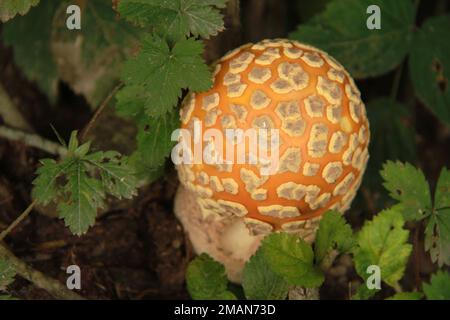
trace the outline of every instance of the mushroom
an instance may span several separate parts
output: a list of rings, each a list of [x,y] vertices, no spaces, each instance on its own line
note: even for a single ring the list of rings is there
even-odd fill
[[[244,264],[257,249],[261,240],[270,232],[285,232],[297,234],[308,242],[312,242],[322,214],[331,208],[343,213],[349,208],[359,186],[368,160],[369,126],[360,93],[351,77],[337,61],[319,49],[292,40],[276,39],[242,46],[228,53],[216,63],[212,88],[206,92],[189,94],[185,99],[180,113],[182,134],[178,136],[179,142],[172,154],[191,161],[177,161],[177,169],[181,183],[175,199],[175,210],[197,253],[205,252],[225,265],[229,280],[239,283]],[[267,129],[263,136],[270,150],[265,157],[254,156],[250,136],[244,135],[250,128],[259,133]],[[256,143],[258,156],[264,144]],[[232,149],[231,157],[224,159]]]

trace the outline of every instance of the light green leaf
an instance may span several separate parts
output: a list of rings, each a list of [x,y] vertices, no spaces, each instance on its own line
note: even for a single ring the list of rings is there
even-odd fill
[[[283,278],[290,285],[294,285],[303,286],[308,288],[317,287],[321,285],[324,279],[323,273],[314,266],[314,254],[311,246],[302,239],[296,236],[284,233],[275,233],[268,236],[262,241],[260,249],[269,267],[274,272]]]
[[[28,14],[22,17],[18,17],[3,25],[3,39],[6,45],[12,46],[14,53],[14,60],[28,79],[35,82],[42,91],[49,97],[50,101],[54,102],[56,98],[58,78],[57,67],[50,48],[50,37],[52,29],[52,21],[58,2],[51,0],[42,0],[38,6],[31,9]]]
[[[187,288],[191,296],[195,300],[235,300],[236,298],[233,293],[227,290],[228,280],[226,275],[224,266],[214,260],[206,254],[202,254],[195,258],[189,265],[186,272],[186,276]]]
[[[410,254],[412,250],[412,246],[407,243],[409,231],[403,229],[404,221],[401,213],[391,209],[380,212],[372,221],[366,222],[358,234],[357,239],[358,244],[354,251],[354,258],[356,270],[365,281],[369,275],[366,271],[368,266],[375,265],[379,267],[381,271],[381,280],[393,287],[397,286],[399,281],[402,277]]]
[[[364,78],[378,76],[391,70],[399,64],[408,52],[411,40],[414,21],[414,8],[410,0],[341,0],[330,2],[324,12],[314,17],[305,24],[300,25],[297,30],[290,34],[290,38],[316,46],[332,55],[347,68],[352,75],[357,78]],[[366,23],[369,16],[366,12],[369,5],[378,5],[381,10],[381,29],[368,30]]]
[[[420,292],[400,292],[386,299],[387,300],[419,300],[423,298],[423,294]]]
[[[380,291],[380,290],[375,288],[371,289],[368,288],[365,282],[357,288],[356,293],[350,298],[353,300],[368,300],[374,296],[374,295]]]
[[[450,273],[442,271],[438,271],[436,274],[432,275],[431,279],[429,284],[424,282],[423,286],[423,290],[428,300],[450,300]]]
[[[176,141],[171,141],[171,137],[174,130],[178,129],[180,124],[179,116],[177,112],[170,112],[157,119],[143,115],[138,121],[137,149],[141,154],[146,165],[155,168],[162,165],[172,149]]]
[[[324,214],[320,222],[319,228],[316,235],[316,239],[314,244],[314,248],[316,260],[316,264],[320,264],[326,257],[329,252],[336,249],[343,254],[352,248],[354,244],[353,233],[351,228],[340,213],[335,211],[329,211]]]
[[[32,6],[36,6],[39,2],[39,0],[6,0],[0,2],[0,21],[5,22],[13,18],[18,14],[23,16],[29,11]]]
[[[450,89],[449,85],[450,75],[450,42],[443,40],[448,38],[448,30],[450,30],[450,15],[433,17],[426,20],[422,27],[416,34],[412,48],[409,63],[411,78],[417,95],[433,112],[440,120],[450,126]]]
[[[206,0],[174,0],[170,1],[160,0],[122,0],[117,8],[123,17],[139,25],[153,27],[159,34],[172,39],[180,39],[191,34],[196,37],[199,36],[206,39],[224,29],[223,18],[218,9],[225,6],[226,0],[204,1]]]
[[[192,39],[178,41],[171,49],[163,39],[148,35],[142,42],[141,53],[135,58],[130,60],[125,64],[122,77],[126,84],[119,96],[118,101],[121,113],[126,113],[127,108],[132,116],[140,106],[140,110],[145,110],[150,116],[162,116],[174,107],[181,96],[181,90],[188,88],[194,91],[200,91],[207,90],[211,84],[211,76],[207,66],[202,60],[201,56],[203,49],[202,42]]]
[[[432,206],[429,186],[422,171],[407,163],[388,161],[384,164],[382,171],[380,173],[384,180],[383,186],[389,191],[389,195],[394,199],[398,200],[404,209],[403,214],[406,220],[420,220],[430,214]]]
[[[290,286],[282,277],[271,270],[267,265],[264,255],[259,251],[254,255],[252,256],[245,266],[243,273],[242,285],[247,299],[256,300],[284,300],[287,296]]]
[[[5,289],[8,285],[12,283],[16,274],[16,272],[13,266],[7,260],[0,258],[0,291]]]

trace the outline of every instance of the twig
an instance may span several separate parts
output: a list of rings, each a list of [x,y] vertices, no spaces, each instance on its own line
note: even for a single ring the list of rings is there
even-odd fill
[[[36,134],[27,133],[19,130],[0,125],[0,137],[15,141],[20,141],[30,146],[40,149],[49,153],[63,157],[67,154],[67,149],[60,145],[52,141],[47,140]]]
[[[15,220],[4,230],[0,233],[0,242],[3,241],[4,238],[22,221],[27,217],[32,210],[36,204],[36,200],[34,200]]]
[[[102,112],[108,104],[109,102],[112,98],[123,85],[123,83],[119,83],[109,94],[103,101],[100,105],[96,110],[94,114],[90,120],[86,125],[81,132],[79,136],[79,140],[82,142],[84,141],[88,133],[91,129],[95,123]]]
[[[22,277],[33,283],[36,286],[45,290],[55,298],[59,299],[68,300],[80,300],[85,299],[73,291],[68,289],[58,281],[54,279],[47,276],[41,272],[35,269],[28,265],[20,259],[15,256],[11,251],[7,249],[5,245],[2,242],[0,245],[0,257],[6,260],[13,266],[15,271]]]

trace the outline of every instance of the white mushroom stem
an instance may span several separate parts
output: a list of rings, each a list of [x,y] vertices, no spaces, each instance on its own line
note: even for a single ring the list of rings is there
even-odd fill
[[[261,242],[264,236],[251,236],[241,217],[220,217],[216,215],[210,215],[205,217],[202,213],[197,203],[195,195],[180,184],[175,199],[174,210],[176,215],[182,224],[192,243],[194,250],[197,254],[206,253],[216,260],[224,265],[228,276],[229,280],[235,283],[240,283],[244,266],[250,257],[255,253]]]

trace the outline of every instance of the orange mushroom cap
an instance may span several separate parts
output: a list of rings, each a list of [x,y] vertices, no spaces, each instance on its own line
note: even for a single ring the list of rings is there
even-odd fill
[[[225,129],[279,129],[279,160],[276,172],[268,175],[261,174],[261,163],[210,164],[206,163],[182,164],[177,166],[181,183],[197,195],[197,201],[204,215],[233,216],[242,217],[253,234],[263,234],[278,230],[293,232],[310,227],[312,221],[317,222],[325,211],[332,208],[342,212],[348,209],[360,184],[368,159],[369,125],[360,93],[351,77],[338,62],[319,49],[291,40],[277,39],[244,45],[230,52],[218,61],[214,74],[213,88],[206,92],[191,94],[185,99],[181,112],[181,127],[194,134],[194,123],[198,120],[202,131],[213,128],[225,134]],[[235,161],[243,151],[248,159],[250,146],[239,150],[238,146],[246,141],[234,141]],[[214,140],[201,141],[201,151],[214,144]],[[189,145],[193,151],[200,141],[190,141]],[[221,152],[226,153],[224,145]]]

